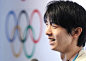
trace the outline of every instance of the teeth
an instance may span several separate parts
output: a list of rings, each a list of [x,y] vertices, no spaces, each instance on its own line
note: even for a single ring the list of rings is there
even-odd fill
[[[55,41],[55,39],[48,39],[51,41]]]
[[[52,39],[49,40],[52,41]]]

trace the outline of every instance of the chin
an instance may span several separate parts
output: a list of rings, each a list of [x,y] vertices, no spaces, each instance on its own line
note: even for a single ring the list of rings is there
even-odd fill
[[[51,50],[57,51],[55,46],[50,46]]]
[[[55,47],[50,46],[51,50],[58,51],[59,52],[63,52],[61,51]]]

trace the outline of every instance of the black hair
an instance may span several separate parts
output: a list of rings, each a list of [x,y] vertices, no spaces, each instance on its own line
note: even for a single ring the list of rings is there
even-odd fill
[[[52,23],[55,23],[60,25],[62,27],[66,29],[67,29],[68,33],[72,34],[71,33],[72,29],[79,27],[83,28],[82,29],[82,31],[79,37],[78,41],[77,46],[80,46],[78,47],[83,46],[84,47],[85,46],[86,36],[86,13],[84,8],[80,5],[75,2],[69,1],[52,1],[48,3],[46,11],[44,15],[44,21],[46,24],[47,20],[46,20],[48,16],[50,20],[48,20]]]

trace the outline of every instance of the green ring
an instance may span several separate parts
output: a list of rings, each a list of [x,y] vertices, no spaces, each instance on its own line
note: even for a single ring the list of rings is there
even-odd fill
[[[28,55],[25,47],[25,43],[23,43],[23,49],[25,54],[27,58],[31,58],[33,55],[35,51],[35,44],[33,45],[33,49],[31,54],[29,55]],[[33,37],[35,38],[35,34],[34,29],[33,30],[32,26],[28,25],[26,29],[26,32],[23,34],[28,34],[26,33],[30,27],[31,31],[32,29],[32,32],[34,35]],[[26,39],[25,37],[24,40]]]

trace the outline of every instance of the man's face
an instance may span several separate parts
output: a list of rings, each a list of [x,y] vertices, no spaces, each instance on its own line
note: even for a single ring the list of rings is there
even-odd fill
[[[61,52],[63,52],[67,51],[72,42],[72,36],[68,34],[67,30],[64,28],[60,26],[55,24],[55,23],[50,24],[49,19],[50,18],[47,18],[46,27],[46,31],[45,32],[48,37],[50,46],[51,49],[54,50]]]

